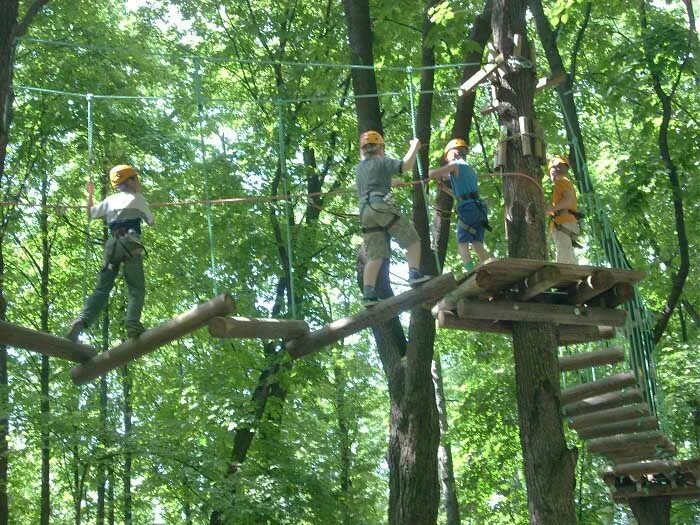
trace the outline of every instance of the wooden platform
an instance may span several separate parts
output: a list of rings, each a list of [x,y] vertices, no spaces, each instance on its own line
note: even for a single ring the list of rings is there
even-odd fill
[[[619,464],[600,473],[601,477],[609,488],[613,501],[622,502],[632,498],[663,496],[668,496],[674,499],[700,499],[700,458],[689,460],[656,460]]]
[[[443,328],[510,334],[513,322],[548,322],[558,325],[560,344],[568,344],[606,339],[614,336],[613,327],[624,325],[626,312],[613,308],[633,298],[633,284],[644,278],[645,272],[567,264],[525,259],[490,259],[471,272],[460,277],[458,287],[442,299],[431,311]]]

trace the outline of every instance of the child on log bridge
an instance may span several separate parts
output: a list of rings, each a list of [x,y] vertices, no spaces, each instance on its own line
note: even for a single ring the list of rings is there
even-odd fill
[[[481,264],[492,257],[483,245],[485,230],[489,228],[487,206],[480,197],[478,191],[478,179],[476,173],[465,161],[468,145],[465,140],[457,138],[449,141],[444,150],[443,159],[448,163],[443,166],[429,171],[429,177],[436,180],[441,190],[453,196],[457,203],[457,213],[458,217],[457,228],[458,251],[462,260],[464,269],[470,272],[475,266],[472,259],[470,248],[476,252]],[[451,189],[443,183],[450,180]]]
[[[391,198],[391,187],[401,183],[401,179],[391,178],[393,174],[409,172],[413,169],[420,144],[418,139],[411,140],[409,149],[402,160],[386,157],[383,137],[379,132],[370,130],[363,133],[360,138],[361,161],[356,168],[356,178],[360,209],[359,214],[364,244],[368,260],[364,268],[363,281],[363,305],[367,307],[375,305],[379,300],[375,288],[382,261],[390,256],[390,237],[394,238],[402,248],[406,249],[406,256],[409,267],[409,286],[417,286],[431,278],[420,272],[421,249],[419,236],[411,222],[398,211]]]
[[[125,321],[126,332],[129,338],[137,338],[145,329],[140,320],[145,298],[145,283],[143,265],[144,247],[141,241],[141,222],[145,221],[148,225],[153,226],[154,219],[148,204],[141,192],[141,186],[136,169],[128,165],[116,165],[110,172],[110,183],[119,191],[94,206],[93,200],[95,187],[93,183],[87,184],[88,200],[88,215],[90,220],[101,218],[105,219],[111,235],[104,245],[102,266],[95,289],[91,295],[87,298],[82,310],[72,325],[66,337],[75,342],[82,331],[92,324],[106,305],[121,264],[124,264],[124,279],[126,284],[128,300]]]

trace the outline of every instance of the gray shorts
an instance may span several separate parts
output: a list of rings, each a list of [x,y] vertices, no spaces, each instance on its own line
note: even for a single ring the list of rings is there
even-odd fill
[[[396,208],[381,200],[374,200],[361,208],[360,220],[362,228],[366,229],[379,227],[384,228],[391,223],[390,227],[386,230],[363,233],[363,239],[369,260],[388,258],[390,254],[390,238],[394,238],[401,247],[405,249],[412,244],[421,240],[416,231],[408,219],[400,214]]]

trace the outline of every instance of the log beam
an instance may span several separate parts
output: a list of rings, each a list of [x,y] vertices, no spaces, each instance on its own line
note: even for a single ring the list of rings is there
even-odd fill
[[[642,402],[644,399],[641,391],[635,388],[626,390],[622,392],[615,392],[598,396],[590,397],[578,402],[572,403],[562,407],[562,412],[564,415],[569,417],[578,416],[598,411]]]
[[[229,294],[222,294],[217,297],[199,305],[188,311],[145,332],[135,339],[130,339],[115,347],[97,355],[88,361],[71,369],[71,376],[75,384],[80,385],[121,366],[193,331],[205,325],[213,317],[225,315],[231,313],[235,310],[235,302]]]
[[[316,352],[329,345],[363,329],[386,321],[394,317],[401,312],[420,305],[428,301],[434,301],[456,288],[457,284],[451,273],[432,279],[423,285],[399,295],[381,301],[373,307],[364,309],[357,314],[337,320],[322,328],[303,337],[289,341],[285,345],[287,350],[295,359]]]
[[[462,96],[466,94],[484,81],[495,72],[504,61],[504,57],[503,54],[498,54],[493,61],[485,65],[477,72],[473,75],[458,88],[458,96]]]
[[[609,270],[598,270],[593,273],[573,286],[567,291],[569,295],[569,300],[571,304],[583,304],[607,291],[615,285],[616,281],[614,275]]]
[[[561,402],[565,405],[573,402],[578,401],[597,395],[603,394],[622,389],[626,387],[636,385],[636,376],[631,372],[626,372],[606,377],[600,380],[582,384],[571,387],[561,392]]]
[[[579,430],[588,427],[618,422],[633,419],[650,416],[649,404],[643,403],[638,404],[603,410],[575,417],[571,419],[569,425],[571,429]]]
[[[621,487],[612,492],[613,501],[620,503],[624,503],[631,499],[640,498],[651,498],[667,496],[673,499],[700,499],[700,488],[696,487],[675,487],[660,485],[645,486],[641,492],[634,487],[625,488]]]
[[[657,430],[659,427],[658,417],[649,416],[596,426],[590,426],[579,429],[578,434],[581,439],[589,439],[613,436],[613,435],[635,433],[646,431]]]
[[[622,362],[625,358],[624,349],[620,348],[607,348],[591,352],[587,352],[571,355],[563,356],[559,358],[559,367],[560,371],[570,371],[610,364]]]
[[[0,344],[7,345],[36,352],[52,357],[57,357],[79,363],[86,362],[97,354],[92,347],[78,343],[47,333],[12,324],[4,321],[0,321]]]
[[[213,337],[222,338],[247,338],[270,339],[280,339],[287,340],[301,337],[311,332],[306,321],[281,319],[265,319],[245,317],[214,317],[209,323],[209,332]]]
[[[630,301],[634,296],[634,286],[627,282],[618,282],[609,290],[594,300],[594,303],[598,306],[610,308],[614,308]]]
[[[561,272],[557,267],[551,266],[545,266],[524,279],[517,287],[518,291],[513,298],[519,301],[527,301],[540,294],[548,291],[561,280]]]
[[[633,450],[636,448],[642,448],[659,446],[663,446],[665,435],[659,430],[655,431],[642,432],[634,434],[625,434],[614,436],[592,439],[587,444],[587,449],[592,453],[605,453],[615,451],[622,451]]]
[[[678,472],[687,472],[700,474],[700,459],[693,459],[691,460],[660,460],[623,464],[619,464],[607,470],[600,472],[600,476],[612,475],[616,477],[627,476],[637,476],[660,473],[667,474]]]

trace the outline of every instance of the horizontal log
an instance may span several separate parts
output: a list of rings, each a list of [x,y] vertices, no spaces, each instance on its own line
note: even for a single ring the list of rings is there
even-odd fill
[[[561,401],[564,405],[590,397],[622,389],[626,387],[636,385],[636,378],[632,372],[626,372],[606,377],[602,379],[595,381],[574,386],[566,389],[561,392]]]
[[[458,304],[458,314],[459,318],[498,320],[526,322],[545,322],[564,325],[607,326],[624,326],[626,313],[624,310],[578,306],[520,302],[505,300],[481,301],[473,299],[462,299]]]
[[[607,326],[598,326],[558,325],[556,328],[557,336],[559,345],[567,345],[612,339],[615,335],[615,331],[613,327]]]
[[[601,307],[614,308],[630,301],[634,296],[634,286],[627,282],[618,282],[609,290],[595,299],[596,305]]]
[[[600,350],[564,356],[559,358],[559,367],[560,371],[569,371],[622,362],[624,361],[625,357],[624,349],[620,348],[606,348]]]
[[[645,485],[641,491],[632,486],[619,488],[611,494],[614,502],[624,503],[631,499],[640,498],[652,498],[656,497],[667,496],[673,499],[682,499],[695,500],[700,499],[700,487],[675,487],[664,485],[655,484],[653,485]]]
[[[265,319],[245,317],[215,317],[209,323],[209,332],[213,337],[224,338],[248,338],[271,339],[281,339],[285,340],[304,336],[310,332],[309,326],[305,321],[299,320],[275,319]]]
[[[0,344],[7,345],[36,352],[52,357],[56,357],[79,363],[87,361],[96,355],[95,350],[89,346],[73,342],[67,339],[43,332],[12,324],[4,321],[0,321]]]
[[[624,434],[635,433],[644,431],[657,430],[659,426],[658,418],[651,416],[639,418],[596,426],[588,426],[578,430],[578,434],[581,439],[590,439],[602,437],[607,437],[620,434]]]
[[[637,476],[653,474],[663,474],[688,472],[696,475],[700,475],[700,459],[694,459],[690,460],[657,460],[633,463],[619,464],[599,473],[601,477],[608,475],[617,477],[626,476]]]
[[[655,431],[642,432],[634,434],[625,434],[607,437],[598,438],[588,441],[587,448],[591,453],[603,453],[613,451],[622,451],[634,449],[636,447],[651,447],[663,445],[665,435],[659,430]]]
[[[650,416],[649,404],[643,403],[633,405],[607,409],[571,418],[569,425],[571,429],[579,430],[588,427],[608,424],[627,420]]]
[[[614,275],[609,270],[598,270],[577,283],[568,290],[569,298],[571,304],[583,304],[607,291],[615,285],[616,281]]]
[[[570,417],[582,415],[603,410],[642,402],[644,400],[641,390],[636,389],[628,389],[622,392],[614,392],[597,396],[590,397],[580,401],[563,406],[562,413],[566,416]]]
[[[545,266],[527,277],[517,286],[518,292],[514,295],[514,299],[521,301],[527,301],[540,294],[548,291],[561,280],[561,272],[557,267],[551,266]]]
[[[473,75],[458,88],[458,95],[462,96],[466,94],[488,78],[492,74],[497,70],[499,66],[504,60],[503,54],[500,54],[495,57],[494,61],[485,65],[477,72]]]
[[[512,327],[501,322],[496,322],[485,320],[461,319],[451,312],[443,310],[438,312],[437,320],[440,328],[479,332],[486,333],[496,333],[508,335],[512,335]]]
[[[401,312],[420,305],[428,301],[434,301],[456,288],[457,284],[451,273],[432,279],[421,286],[393,297],[381,301],[373,307],[364,309],[357,314],[334,321],[328,325],[303,337],[288,341],[285,346],[290,355],[297,358],[316,352],[329,345],[363,329],[386,321],[396,316]]]
[[[137,338],[128,340],[117,346],[95,356],[89,361],[75,367],[71,371],[71,376],[75,384],[83,384],[91,380],[123,365],[189,333],[205,325],[213,317],[225,315],[231,313],[235,310],[235,302],[229,294],[222,294],[217,297],[199,305],[188,311],[151,329],[146,331]]]
[[[463,281],[450,293],[446,295],[445,299],[456,303],[461,297],[470,297],[482,295],[487,292],[496,290],[496,286],[493,278],[490,272],[484,269],[478,269],[467,276],[467,278]]]

